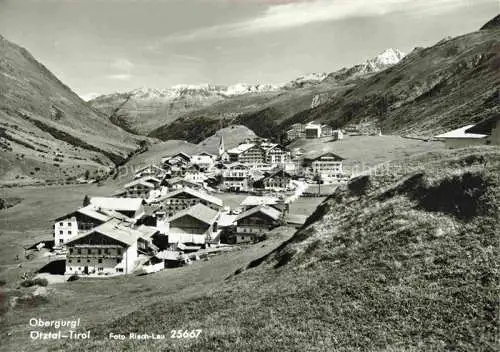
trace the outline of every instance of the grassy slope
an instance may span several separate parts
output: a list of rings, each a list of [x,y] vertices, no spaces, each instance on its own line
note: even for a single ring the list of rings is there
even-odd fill
[[[131,152],[138,148],[138,141],[145,137],[135,137],[109,122],[103,115],[95,111],[25,50],[0,36],[0,108],[0,148],[1,154],[0,179],[10,179],[9,171],[17,169],[19,175],[30,175],[32,168],[45,166],[49,171],[56,171],[60,168],[53,164],[58,164],[67,171],[78,162],[87,167],[95,167],[99,164],[105,165],[124,160]],[[29,167],[24,166],[16,160],[15,155],[25,155],[25,160],[29,160]],[[41,172],[31,175],[39,179],[45,179],[49,176]]]
[[[402,177],[392,174],[358,180],[323,203],[310,220],[311,224],[296,233],[290,241],[214,289],[204,290],[195,298],[164,300],[164,304],[152,304],[111,323],[102,324],[93,329],[94,340],[73,345],[63,344],[53,350],[94,351],[136,350],[141,351],[245,350],[259,351],[366,350],[379,351],[498,350],[498,261],[495,251],[498,246],[498,200],[500,196],[500,153],[498,148],[487,147],[421,155],[406,160],[407,174]],[[106,339],[109,332],[149,332],[169,334],[171,329],[204,329],[201,337],[196,339],[117,343]]]
[[[375,166],[389,161],[403,158],[415,154],[434,151],[441,151],[445,148],[443,142],[426,142],[421,140],[411,139],[406,139],[398,136],[388,135],[382,136],[345,136],[343,140],[335,141],[328,137],[317,139],[298,139],[287,146],[292,149],[299,148],[307,151],[306,156],[312,154],[323,152],[332,152],[337,154],[345,159],[343,165],[345,172],[356,174]]]

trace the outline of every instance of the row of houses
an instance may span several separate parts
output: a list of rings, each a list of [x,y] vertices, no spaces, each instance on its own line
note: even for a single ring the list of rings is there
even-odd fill
[[[257,236],[281,224],[287,208],[283,202],[260,202],[250,198],[243,203],[244,211],[239,214],[231,214],[219,198],[204,192],[187,188],[182,188],[173,191],[150,204],[141,198],[92,197],[86,206],[55,219],[54,224],[54,232],[55,248],[66,253],[66,275],[117,275],[131,273],[140,266],[153,265],[158,268],[168,267],[170,263],[183,254],[220,245],[222,234],[226,235],[226,242],[235,243],[254,241]]]
[[[307,138],[309,139],[327,137],[332,137],[336,140],[340,140],[343,139],[343,133],[341,130],[332,128],[332,127],[326,124],[320,124],[312,122],[305,124],[297,123],[290,126],[286,133],[286,138],[289,142],[299,138]]]

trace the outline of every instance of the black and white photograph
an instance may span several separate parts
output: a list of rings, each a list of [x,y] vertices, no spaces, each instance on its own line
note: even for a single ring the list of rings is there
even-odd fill
[[[500,0],[0,0],[0,352],[216,351],[229,352],[366,352],[500,351]]]

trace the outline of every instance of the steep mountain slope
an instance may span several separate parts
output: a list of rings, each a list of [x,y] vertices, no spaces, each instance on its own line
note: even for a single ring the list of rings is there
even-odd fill
[[[377,72],[393,64],[392,60],[400,58],[404,55],[396,50],[390,49],[365,63],[350,69],[345,68],[337,73],[312,73],[281,85],[264,84],[260,85],[237,84],[228,86],[194,85],[182,85],[162,90],[140,89],[129,92],[101,96],[90,101],[92,106],[110,116],[112,122],[134,133],[146,134],[166,140],[174,138],[186,138],[192,142],[198,142],[214,132],[215,120],[226,119],[225,126],[234,122],[247,125],[248,117],[237,121],[235,117],[252,114],[271,109],[275,117],[273,123],[284,120],[298,112],[310,108],[314,99],[316,104],[324,102],[339,89],[350,86],[352,80],[367,74]],[[264,127],[255,132],[264,135]],[[247,126],[253,129],[259,126]],[[193,126],[199,126],[194,131]]]
[[[73,351],[134,349],[140,351],[227,351],[354,351],[493,351],[498,350],[498,300],[499,264],[496,252],[499,242],[496,232],[500,223],[498,211],[500,195],[500,153],[498,148],[484,147],[424,154],[393,162],[386,173],[362,177],[351,182],[347,189],[340,189],[322,204],[293,237],[278,248],[226,278],[224,283],[193,295],[166,296],[162,301],[159,292],[141,291],[144,300],[157,299],[161,304],[155,302],[106,323],[98,321],[91,329],[93,339],[74,342],[61,341],[59,349]],[[130,340],[119,341],[109,339],[109,333],[143,332],[168,334],[173,326],[189,331],[201,328],[202,332],[198,338],[151,340],[138,342]],[[108,308],[115,312],[123,302],[117,300]],[[184,292],[193,292],[189,286]],[[210,266],[210,261],[200,267]]]
[[[0,147],[2,151],[0,159],[0,179],[10,179],[41,180],[49,178],[64,178],[78,175],[82,171],[80,166],[95,168],[101,165],[111,165],[122,162],[138,147],[139,141],[145,139],[134,137],[108,121],[106,117],[89,106],[24,49],[0,37]]]
[[[416,49],[397,64],[360,82],[331,101],[308,111],[299,113],[283,125],[314,120],[328,122],[339,127],[351,122],[359,122],[363,120],[373,121],[380,124],[384,132],[414,134],[434,135],[442,131],[456,128],[479,121],[493,114],[500,112],[500,96],[499,92],[500,80],[500,28],[492,25],[486,29],[451,39],[441,41],[432,47]]]

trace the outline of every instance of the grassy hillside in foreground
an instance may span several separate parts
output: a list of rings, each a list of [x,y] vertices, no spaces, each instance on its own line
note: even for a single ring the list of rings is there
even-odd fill
[[[199,297],[176,300],[164,300],[92,329],[94,339],[76,344],[62,343],[51,351],[166,351],[444,351],[498,351],[498,298],[499,270],[497,253],[498,241],[500,182],[500,150],[491,146],[427,154],[393,162],[385,175],[363,177],[352,181],[347,189],[341,190],[322,203],[304,226],[285,244],[231,276],[223,284],[200,293]],[[112,341],[107,338],[110,332],[118,333],[141,332],[166,334],[168,339],[157,341]],[[203,329],[199,339],[169,339],[171,329]]]

